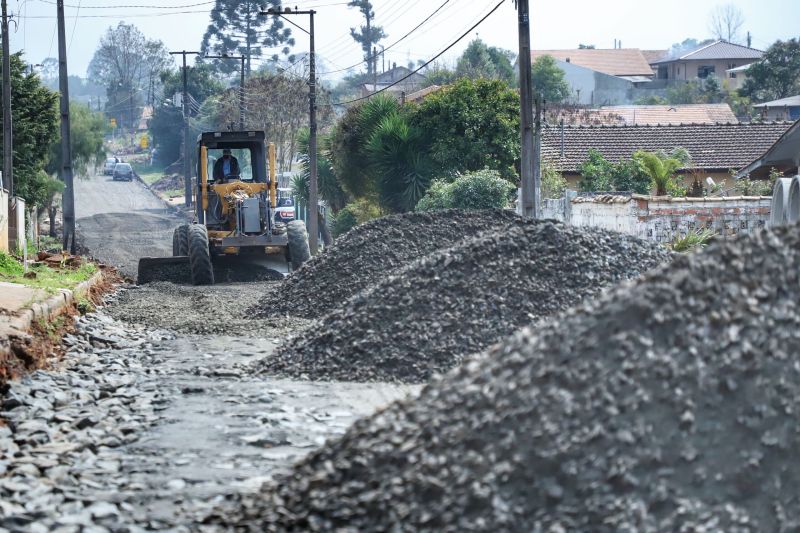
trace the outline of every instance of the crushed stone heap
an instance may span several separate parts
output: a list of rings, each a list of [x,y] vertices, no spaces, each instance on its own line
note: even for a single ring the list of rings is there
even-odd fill
[[[424,389],[416,400],[401,402],[355,424],[341,439],[331,442],[297,464],[287,476],[235,505],[234,514],[209,519],[258,531],[352,531],[660,531],[796,531],[800,526],[799,482],[800,414],[800,227],[795,225],[712,245],[703,252],[684,257],[602,297],[517,334]]]
[[[459,364],[463,357],[482,350],[527,324],[565,309],[621,280],[635,277],[669,259],[671,254],[659,245],[610,231],[572,227],[554,222],[535,222],[519,218],[510,224],[420,259],[358,294],[325,317],[319,327],[311,328],[282,347],[275,356],[258,362],[263,373],[320,380],[425,382],[436,372],[444,372]]]
[[[429,213],[411,213],[387,216],[361,224],[336,240],[335,244],[286,278],[279,293],[269,295],[250,311],[259,317],[277,313],[309,318],[318,318],[340,305],[351,296],[383,279],[394,270],[430,253],[453,245],[482,231],[498,227],[521,217],[509,210],[463,210],[453,209]]]

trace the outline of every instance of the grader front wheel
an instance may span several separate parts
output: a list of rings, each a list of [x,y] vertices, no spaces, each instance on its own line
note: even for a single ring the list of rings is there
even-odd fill
[[[207,230],[204,225],[194,224],[188,227],[188,252],[191,275],[193,285],[214,285],[214,272],[210,254]]]

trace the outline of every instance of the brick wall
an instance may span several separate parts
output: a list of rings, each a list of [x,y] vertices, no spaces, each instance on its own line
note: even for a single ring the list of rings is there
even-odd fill
[[[771,198],[767,197],[685,198],[654,197],[637,195],[627,196],[606,195],[592,198],[580,197],[573,199],[568,209],[554,202],[545,209],[546,216],[561,206],[562,211],[547,218],[556,218],[578,226],[599,227],[633,235],[659,242],[668,242],[693,230],[710,229],[723,237],[731,237],[741,233],[747,233],[764,227],[769,219]]]

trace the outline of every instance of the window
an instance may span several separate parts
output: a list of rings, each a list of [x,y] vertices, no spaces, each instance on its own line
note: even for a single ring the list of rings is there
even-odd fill
[[[697,78],[704,79],[711,75],[715,74],[715,66],[702,66],[698,67],[698,71]]]
[[[254,170],[252,164],[251,150],[248,148],[235,148],[231,150],[231,157],[235,158],[239,168],[239,174],[238,178],[242,181],[253,181]],[[214,181],[214,169],[217,162],[223,158],[223,152],[222,148],[216,148],[212,149],[208,149],[208,177],[209,181]],[[222,172],[224,163],[220,162],[220,167],[219,172]],[[230,179],[234,176],[229,176],[225,179]]]
[[[738,75],[734,72],[730,72],[729,75],[729,76],[731,79],[735,79],[737,76]]]

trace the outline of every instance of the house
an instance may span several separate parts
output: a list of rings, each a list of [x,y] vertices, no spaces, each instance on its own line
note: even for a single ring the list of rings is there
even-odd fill
[[[393,95],[399,99],[403,93],[408,94],[415,92],[429,85],[426,77],[418,73],[414,73],[411,69],[402,66],[398,67],[395,63],[391,69],[381,73],[376,74],[375,79],[370,83],[366,83],[362,85],[361,92],[361,96],[368,96],[378,91],[383,91]]]
[[[726,70],[726,77],[729,90],[736,90],[742,87],[747,77],[747,71],[753,63],[747,63],[747,64]]]
[[[752,63],[762,57],[763,51],[732,43],[722,40],[717,41],[704,45],[677,56],[668,56],[651,63],[658,80],[683,80],[704,79],[711,75],[715,75],[721,78],[726,75],[727,71]],[[729,73],[729,79],[737,79],[737,75],[731,78]]]
[[[716,104],[656,105],[636,105],[602,106],[598,112],[620,117],[620,123],[625,125],[708,124],[735,123],[739,122],[727,103]]]
[[[425,98],[434,93],[439,91],[443,88],[438,85],[432,85],[430,86],[415,92],[405,95],[401,99],[403,103],[418,103],[422,102]]]
[[[760,123],[663,125],[653,126],[558,126],[545,128],[542,138],[542,159],[558,168],[567,180],[571,188],[576,189],[581,178],[580,167],[587,160],[590,149],[596,149],[608,160],[615,163],[628,158],[637,150],[669,152],[679,147],[686,148],[693,159],[691,168],[680,169],[680,172],[699,174],[702,179],[710,177],[717,181],[730,178],[733,171],[742,168],[758,158],[788,130],[792,123],[786,122],[766,122]],[[685,178],[686,185],[690,183],[692,178]]]
[[[758,156],[751,162],[742,168],[736,175],[737,179],[746,176],[757,179],[768,177],[773,168],[781,172],[786,176],[797,175],[800,171],[800,125],[800,120],[798,120],[762,154]]]
[[[759,104],[753,106],[761,115],[762,119],[771,121],[780,120],[796,120],[800,119],[800,95],[798,95]]]
[[[632,90],[648,83],[653,79],[653,71],[643,53],[637,49],[581,49],[535,50],[530,53],[532,62],[543,56],[552,56],[558,66],[565,74],[565,79],[570,87],[572,95],[571,103],[594,106],[633,103]]]
[[[531,52],[531,58],[533,62],[539,57],[547,55],[561,62],[567,63],[612,76],[619,77],[635,83],[649,81],[653,76],[653,70],[640,49],[626,48],[618,48],[616,49],[571,49],[549,50],[535,50]]]

